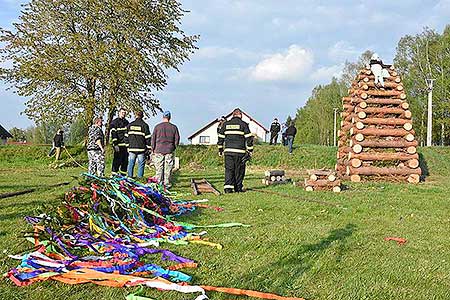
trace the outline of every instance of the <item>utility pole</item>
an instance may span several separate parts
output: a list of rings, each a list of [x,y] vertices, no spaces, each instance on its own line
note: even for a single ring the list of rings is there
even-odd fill
[[[426,79],[426,81],[428,89],[428,106],[427,131],[427,141],[426,146],[432,146],[432,98],[433,84],[435,80],[436,79]]]
[[[337,127],[337,123],[336,125],[337,119],[337,114],[338,108],[334,108],[333,111],[334,109],[334,145],[336,148],[336,144],[337,140],[336,138],[337,136],[337,131],[336,133]]]

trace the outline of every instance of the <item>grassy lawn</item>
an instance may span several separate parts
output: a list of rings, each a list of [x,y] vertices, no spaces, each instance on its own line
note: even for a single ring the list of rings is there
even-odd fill
[[[193,277],[193,284],[243,288],[309,299],[450,299],[450,211],[449,207],[450,183],[450,148],[420,149],[430,174],[424,183],[413,185],[377,182],[373,183],[348,184],[349,189],[339,194],[328,192],[306,192],[292,185],[261,188],[261,180],[264,170],[271,166],[284,167],[294,179],[301,179],[306,168],[317,167],[331,167],[334,163],[335,149],[313,146],[301,146],[290,159],[281,147],[256,146],[255,158],[249,169],[245,184],[252,191],[240,194],[190,196],[189,178],[207,178],[220,189],[223,182],[223,171],[213,149],[183,147],[180,152],[183,168],[176,175],[175,190],[185,199],[208,198],[211,204],[223,207],[223,212],[206,209],[182,219],[195,224],[212,224],[230,222],[241,222],[252,226],[247,228],[207,229],[209,239],[225,246],[222,250],[196,244],[166,247],[179,254],[193,259],[200,263],[198,269],[184,270]],[[77,182],[72,178],[83,172],[81,168],[52,169],[48,167],[49,160],[42,154],[26,159],[26,150],[7,147],[0,151],[0,193],[41,186],[35,193],[0,200],[0,271],[3,275],[18,262],[7,257],[25,250],[32,245],[22,241],[23,232],[31,230],[22,217],[35,214],[57,204],[67,187],[49,188],[45,186],[66,181]],[[0,280],[0,299],[121,299],[137,289],[121,289],[101,287],[90,284],[71,286],[50,281],[21,288],[14,286],[9,280]],[[156,299],[194,299],[192,295],[146,289],[143,295]],[[217,293],[208,293],[210,299],[246,299]],[[383,241],[388,236],[407,238],[408,242],[401,246],[392,241]],[[325,206],[308,200],[318,200],[339,204],[339,207]],[[277,191],[286,197],[264,193],[259,190]]]

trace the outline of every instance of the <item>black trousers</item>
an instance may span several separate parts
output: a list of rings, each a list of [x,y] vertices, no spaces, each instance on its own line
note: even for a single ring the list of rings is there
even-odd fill
[[[246,165],[242,161],[244,154],[236,154],[232,155],[225,155],[225,180],[224,189],[234,189],[235,192],[241,192],[243,188],[243,182],[245,175],[245,171]]]
[[[271,133],[270,140],[270,145],[275,144],[277,144],[278,134],[279,133]]]
[[[119,151],[117,152],[114,151],[114,153],[112,165],[112,173],[119,173],[123,175],[127,175],[128,158],[128,154],[127,147],[125,146],[119,146]]]

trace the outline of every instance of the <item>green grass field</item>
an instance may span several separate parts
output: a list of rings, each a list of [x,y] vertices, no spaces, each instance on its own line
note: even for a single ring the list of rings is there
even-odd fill
[[[202,245],[174,246],[168,248],[200,263],[199,268],[186,270],[193,278],[193,284],[200,284],[250,289],[308,299],[450,299],[450,148],[420,149],[430,174],[424,183],[413,185],[377,182],[373,183],[347,184],[349,189],[339,194],[328,192],[307,192],[293,186],[279,186],[262,189],[285,194],[285,197],[263,193],[255,190],[240,194],[223,195],[218,197],[211,195],[194,197],[190,195],[189,181],[191,177],[207,178],[219,188],[223,183],[223,170],[214,148],[184,146],[179,151],[182,168],[176,175],[175,189],[187,199],[208,198],[211,205],[223,206],[224,212],[205,209],[183,219],[196,224],[211,224],[229,222],[242,222],[252,226],[247,228],[207,229],[211,241],[220,243],[225,247],[221,250]],[[65,181],[77,182],[72,177],[81,173],[83,169],[71,167],[53,169],[48,167],[50,160],[44,155],[48,149],[39,147],[0,146],[0,193],[41,186],[35,193],[0,200],[0,271],[2,275],[18,263],[6,256],[26,250],[31,246],[22,239],[23,232],[31,230],[22,217],[36,214],[58,203],[61,196],[68,187],[50,188],[45,186]],[[257,146],[245,183],[247,188],[260,189],[264,170],[273,167],[284,167],[293,179],[302,179],[306,168],[333,167],[336,149],[316,146],[300,146],[290,158],[283,147]],[[101,287],[90,284],[71,286],[50,281],[20,288],[3,279],[0,283],[0,299],[36,299],[40,300],[69,299],[121,299],[137,289],[121,289]],[[144,295],[157,300],[194,299],[192,295],[146,289]],[[389,236],[404,237],[409,241],[403,246],[383,240]],[[247,299],[218,293],[209,293],[210,299]],[[81,161],[85,160],[83,151],[74,147],[71,151]],[[339,204],[339,207],[325,206],[308,200],[318,200]]]

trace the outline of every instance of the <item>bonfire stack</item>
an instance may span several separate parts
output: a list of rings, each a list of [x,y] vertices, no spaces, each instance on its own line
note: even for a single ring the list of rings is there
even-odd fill
[[[418,145],[412,125],[411,115],[402,83],[396,71],[392,66],[389,70],[390,77],[384,78],[384,87],[374,82],[374,76],[369,68],[360,71],[349,92],[349,97],[343,97],[343,103],[342,124],[340,134],[338,154],[338,161],[336,169],[340,175],[348,176],[354,182],[358,182],[364,179],[387,178],[414,183],[419,183],[421,173],[416,146]]]
[[[307,173],[309,176],[309,178],[305,179],[305,191],[326,190],[331,190],[335,192],[341,192],[341,181],[337,177],[336,172],[332,170],[320,169],[318,170],[308,170]]]
[[[270,170],[265,172],[265,176],[263,180],[262,181],[263,184],[268,185],[281,184],[285,184],[290,182],[290,179],[286,178],[284,170]]]

